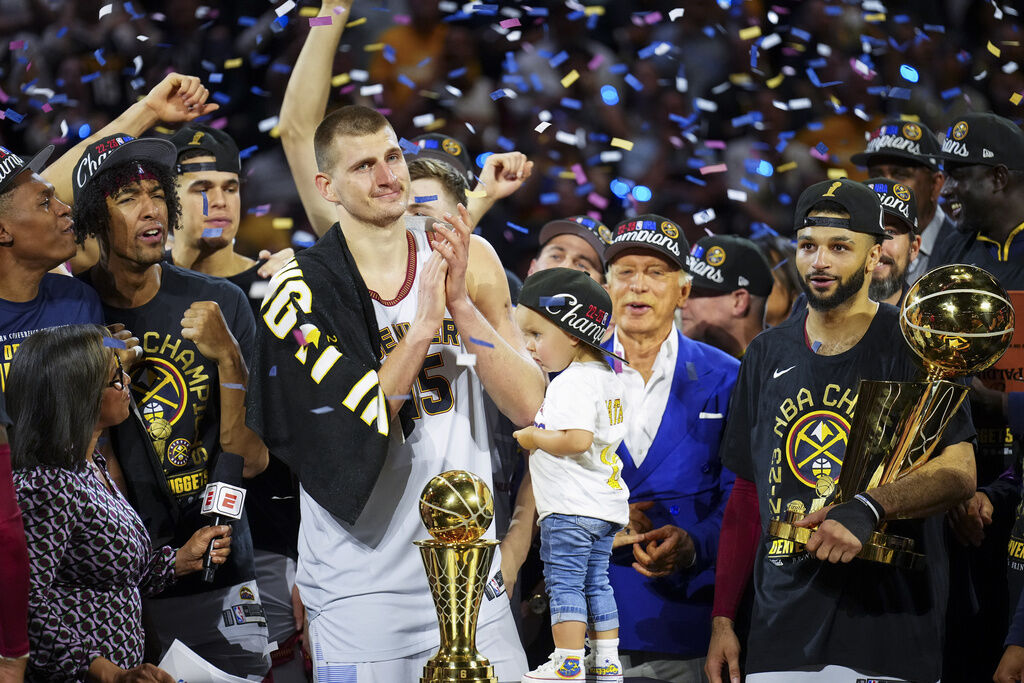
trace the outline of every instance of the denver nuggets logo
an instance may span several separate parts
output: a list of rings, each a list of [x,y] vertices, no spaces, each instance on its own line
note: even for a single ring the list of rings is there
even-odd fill
[[[904,137],[910,140],[915,141],[919,140],[922,135],[922,129],[917,123],[908,123],[903,126],[902,132]]]
[[[726,259],[726,254],[724,249],[719,246],[713,246],[707,251],[706,260],[709,265],[717,267],[722,265]]]
[[[245,600],[255,600],[255,597],[251,589],[247,586],[243,585],[239,591],[239,595],[240,599]]]
[[[165,420],[169,425],[173,425],[182,417],[187,401],[187,388],[185,380],[176,367],[161,358],[149,357],[141,364],[133,368],[131,389],[138,405],[143,407],[143,414],[150,423],[157,418]]]
[[[903,201],[909,201],[911,196],[909,189],[904,186],[900,184],[894,184],[892,189],[896,197]]]
[[[951,136],[955,141],[961,141],[966,135],[968,131],[968,124],[964,121],[960,121],[953,126]]]
[[[676,226],[671,223],[667,221],[663,221],[660,225],[660,230],[663,234],[672,239],[678,238],[679,232]]]
[[[579,657],[566,657],[558,668],[555,673],[560,679],[568,679],[578,677],[581,671],[581,665]]]
[[[850,423],[837,413],[825,410],[817,410],[804,416],[795,422],[789,432],[786,442],[786,456],[791,470],[798,480],[807,486],[830,493],[839,478],[850,430]]]
[[[454,156],[459,156],[462,152],[462,147],[458,142],[451,138],[447,138],[443,140],[441,144],[443,151]]]
[[[597,234],[600,239],[606,244],[610,244],[613,240],[613,234],[610,228],[603,224],[599,224],[597,228]]]
[[[189,452],[190,442],[186,439],[180,438],[172,441],[167,445],[166,456],[168,461],[172,464],[179,467],[187,465],[190,461]]]

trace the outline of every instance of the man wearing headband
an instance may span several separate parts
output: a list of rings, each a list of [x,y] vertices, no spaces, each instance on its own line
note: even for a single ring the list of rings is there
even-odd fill
[[[746,586],[753,576],[754,600],[746,656],[746,680],[755,683],[788,683],[823,680],[851,683],[867,677],[933,683],[942,675],[940,658],[949,583],[942,513],[974,492],[973,428],[965,406],[953,416],[932,459],[896,482],[874,488],[841,505],[832,506],[861,379],[913,381],[921,375],[900,335],[896,308],[869,299],[870,278],[879,261],[885,233],[878,194],[865,185],[846,179],[817,183],[801,193],[796,210],[797,266],[809,306],[754,339],[743,359],[721,448],[723,463],[737,475],[722,524],[716,576],[712,636],[705,670],[713,683],[739,678],[739,643],[732,626]],[[916,550],[929,556],[926,569],[915,571],[855,559],[870,535],[884,520],[915,540]],[[762,529],[788,509],[808,514],[798,525],[817,528],[806,546],[767,536]]]

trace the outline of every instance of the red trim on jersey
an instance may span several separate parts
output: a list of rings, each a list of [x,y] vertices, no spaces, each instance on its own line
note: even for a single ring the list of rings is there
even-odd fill
[[[395,298],[390,300],[383,300],[378,293],[372,290],[368,290],[371,298],[385,306],[395,306],[405,298],[411,290],[414,283],[417,265],[417,254],[415,240],[411,232],[406,231],[408,249],[408,253],[407,269],[405,279]]]
[[[712,617],[722,616],[734,619],[748,582],[752,576],[761,530],[760,514],[757,490],[753,482],[737,476],[723,515],[717,559]]]

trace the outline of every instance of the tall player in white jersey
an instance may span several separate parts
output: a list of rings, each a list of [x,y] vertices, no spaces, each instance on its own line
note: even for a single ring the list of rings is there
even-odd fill
[[[421,562],[412,541],[425,535],[418,518],[418,495],[429,478],[447,469],[466,469],[490,479],[489,437],[483,416],[483,390],[516,425],[530,424],[543,399],[544,379],[528,354],[512,318],[506,278],[495,252],[485,241],[470,235],[468,212],[460,206],[458,215],[444,217],[454,228],[434,225],[440,239],[432,251],[424,235],[407,232],[403,218],[409,198],[409,175],[396,134],[383,116],[366,107],[348,106],[327,115],[314,136],[319,194],[335,206],[340,228],[372,299],[386,357],[377,375],[392,417],[407,399],[418,414],[412,434],[403,441],[401,429],[391,429],[387,459],[367,503],[354,525],[340,521],[303,492],[297,584],[308,611],[316,681],[343,680],[389,683],[415,680],[439,643],[435,614]],[[526,669],[526,661],[516,633],[508,600],[503,596],[482,606],[477,640],[481,651],[490,658],[500,679],[517,679]],[[501,565],[495,557],[490,575]]]

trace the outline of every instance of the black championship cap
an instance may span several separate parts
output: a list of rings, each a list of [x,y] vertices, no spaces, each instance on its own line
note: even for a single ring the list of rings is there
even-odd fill
[[[405,155],[407,163],[419,158],[427,158],[445,162],[449,164],[472,184],[471,165],[471,159],[463,143],[457,139],[441,134],[431,133],[413,138],[411,141],[421,149],[418,153]]]
[[[585,215],[576,215],[561,219],[557,219],[544,224],[539,233],[539,241],[542,248],[549,241],[556,236],[564,234],[571,234],[583,239],[596,251],[602,268],[604,264],[603,255],[605,250],[612,242],[612,230],[602,222]]]
[[[230,135],[223,131],[199,124],[191,124],[183,127],[170,137],[170,141],[174,146],[179,159],[189,150],[199,150],[214,158],[215,162],[197,163],[188,158],[179,162],[176,167],[177,174],[204,171],[218,171],[239,174],[241,165],[238,147]]]
[[[726,293],[745,288],[753,295],[767,297],[771,292],[774,282],[771,268],[763,252],[749,239],[733,235],[716,235],[702,237],[692,248],[687,258],[688,270],[692,278],[692,288],[700,290],[709,290]]]
[[[844,228],[856,232],[882,236],[889,240],[889,235],[884,231],[881,206],[877,194],[864,184],[845,178],[837,180],[825,180],[810,186],[801,194],[797,203],[794,226],[796,231],[809,226]],[[820,201],[831,201],[837,203],[849,214],[850,218],[827,217],[807,218],[808,211]]]
[[[622,358],[600,346],[610,324],[612,305],[610,297],[603,287],[583,271],[560,267],[538,271],[526,278],[519,295],[518,305],[527,307],[550,321],[562,330],[601,352],[626,362]]]
[[[935,135],[926,125],[916,122],[893,119],[886,121],[870,134],[864,151],[851,156],[851,162],[861,166],[869,166],[876,157],[894,157],[938,170],[939,145]]]
[[[91,179],[104,170],[120,162],[135,159],[155,162],[170,169],[174,167],[176,157],[174,147],[168,140],[156,138],[143,138],[137,139],[127,135],[111,135],[88,145],[76,165],[73,177],[73,197],[76,202],[81,192],[87,185]]]
[[[1024,132],[1010,120],[991,113],[971,113],[955,119],[947,131],[941,147],[940,157],[946,165],[1004,165],[1011,170],[1024,170]]]
[[[645,214],[619,223],[614,230],[612,244],[605,249],[604,258],[606,264],[611,262],[616,255],[628,249],[648,249],[663,254],[685,271],[687,267],[686,258],[689,251],[689,245],[681,227],[671,220],[655,214]]]
[[[911,188],[884,177],[878,177],[865,181],[865,185],[874,190],[878,196],[884,214],[891,216],[904,224],[909,232],[918,235],[921,231],[918,223],[917,214],[916,199]]]
[[[23,158],[0,145],[0,195],[6,192],[11,188],[16,177],[25,170],[29,170],[39,173],[54,150],[54,145],[49,145],[26,162]]]

